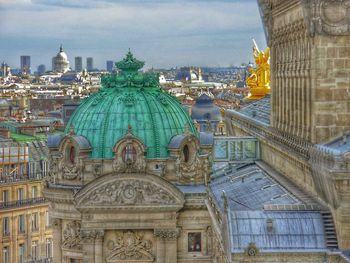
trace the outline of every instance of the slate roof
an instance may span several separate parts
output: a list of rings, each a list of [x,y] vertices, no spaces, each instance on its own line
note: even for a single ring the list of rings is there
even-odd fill
[[[271,96],[267,96],[262,99],[252,102],[249,104],[242,107],[238,112],[251,118],[255,120],[257,120],[266,124],[270,124],[271,101]]]
[[[247,166],[243,166],[243,169],[238,168],[234,168],[225,176],[220,177],[212,181],[210,187],[217,200],[221,199],[222,191],[224,190],[230,201],[230,208],[236,210],[263,210],[264,205],[273,204],[300,204],[300,201],[264,172],[256,165],[254,164]]]
[[[231,239],[232,251],[243,250],[253,241],[260,250],[276,250],[280,249],[297,250],[324,250],[326,245],[322,218],[320,212],[310,211],[301,212],[299,211],[273,212],[265,211],[232,211],[230,215],[231,219]],[[273,228],[270,230],[267,226],[267,220],[272,220]]]
[[[284,186],[272,176],[255,163],[238,165],[229,168],[221,169],[221,173],[216,173],[210,184],[210,189],[217,203],[223,212],[223,204],[222,193],[224,190],[228,199],[231,246],[232,252],[243,252],[251,242],[255,243],[260,251],[312,251],[327,250],[327,245],[322,216],[320,207],[314,205],[307,197],[301,196],[299,189],[295,194],[288,190],[292,187],[290,186]],[[273,227],[267,226],[270,221]]]

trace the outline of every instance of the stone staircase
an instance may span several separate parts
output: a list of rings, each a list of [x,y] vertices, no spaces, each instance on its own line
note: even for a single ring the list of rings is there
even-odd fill
[[[336,232],[332,215],[330,211],[321,211],[322,219],[323,219],[325,235],[326,239],[326,244],[328,249],[334,250],[338,249],[338,243],[337,239]]]

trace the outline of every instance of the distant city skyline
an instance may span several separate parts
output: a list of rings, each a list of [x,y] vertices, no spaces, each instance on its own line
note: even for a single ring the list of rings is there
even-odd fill
[[[43,64],[50,70],[51,58],[56,55],[61,43],[71,62],[79,55],[85,62],[87,57],[93,57],[94,67],[105,70],[107,60],[117,61],[123,58],[129,47],[138,59],[147,61],[146,68],[169,68],[179,66],[220,66],[239,65],[252,60],[252,38],[256,39],[261,48],[266,48],[266,43],[258,8],[256,0],[219,0],[215,1],[203,0],[179,0],[175,1],[167,0],[128,0],[120,1],[103,0],[97,1],[86,0],[0,0],[2,22],[0,24],[0,60],[5,62],[12,68],[20,68],[20,55],[30,55],[32,72],[37,66]],[[70,67],[74,70],[74,62]]]

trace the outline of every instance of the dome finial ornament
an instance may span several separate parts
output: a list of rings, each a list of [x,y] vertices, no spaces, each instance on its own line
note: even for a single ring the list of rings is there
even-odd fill
[[[130,72],[136,72],[139,70],[143,67],[145,63],[142,61],[137,60],[133,55],[129,49],[128,53],[127,53],[125,58],[121,61],[115,63],[116,67],[119,69],[123,71]]]
[[[63,52],[63,45],[61,43],[60,48],[60,52]]]

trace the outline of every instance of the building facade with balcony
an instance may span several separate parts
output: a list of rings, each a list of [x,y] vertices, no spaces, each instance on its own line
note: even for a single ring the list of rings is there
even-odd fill
[[[1,223],[0,240],[2,240],[0,252],[0,262],[7,263],[15,263],[40,262],[50,262],[53,248],[52,233],[48,215],[48,204],[43,197],[42,192],[42,180],[47,175],[46,144],[38,141],[32,142],[18,143],[8,139],[0,141],[0,219]]]

